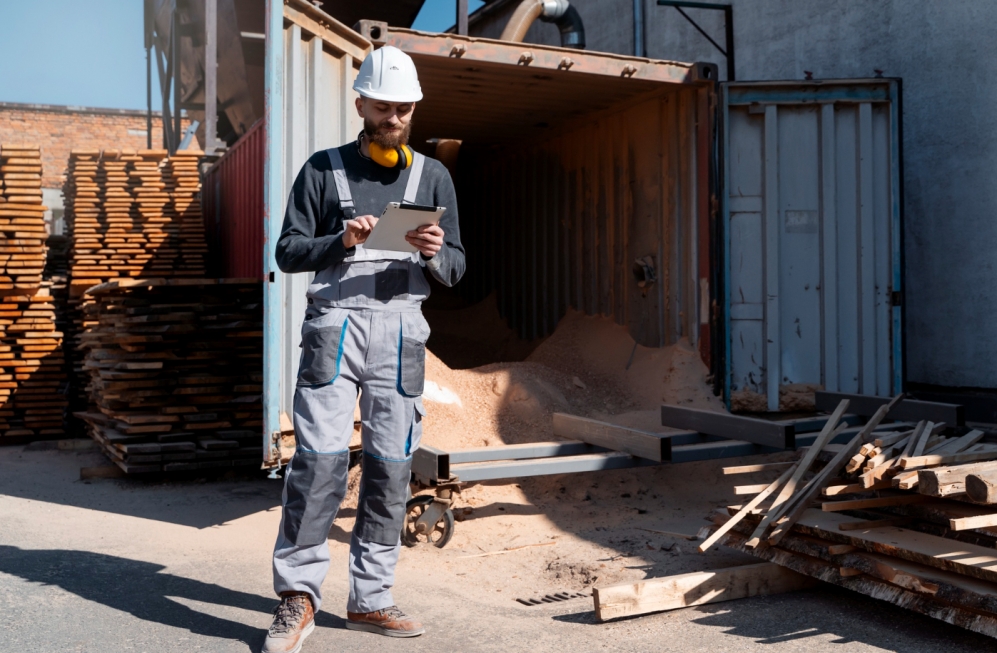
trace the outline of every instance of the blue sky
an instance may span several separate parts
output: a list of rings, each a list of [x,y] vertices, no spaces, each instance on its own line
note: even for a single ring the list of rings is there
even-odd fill
[[[0,5],[0,101],[138,109],[146,108],[146,68],[142,29],[143,13],[141,0],[1,0]],[[414,25],[418,29],[438,31],[454,25],[455,0],[427,0]],[[161,103],[155,66],[153,61],[153,109],[159,109]],[[471,12],[482,5],[481,0],[469,0]]]

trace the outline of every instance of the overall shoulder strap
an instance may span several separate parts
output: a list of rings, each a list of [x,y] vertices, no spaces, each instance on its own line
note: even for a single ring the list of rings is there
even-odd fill
[[[355,208],[346,173],[345,166],[338,148],[329,148],[326,152],[330,161],[339,199],[339,206],[346,216],[347,219],[352,219],[355,214]]]
[[[410,175],[407,182],[403,202],[411,204],[415,204],[424,167],[425,161],[425,157],[420,153],[413,151],[413,160]]]

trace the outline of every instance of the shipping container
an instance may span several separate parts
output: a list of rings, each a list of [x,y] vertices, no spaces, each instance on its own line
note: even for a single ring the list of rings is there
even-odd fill
[[[264,218],[263,205],[263,170],[265,146],[265,123],[261,118],[205,173],[202,189],[206,238],[209,246],[208,274],[215,277],[263,279],[263,262],[260,252],[263,241]]]
[[[685,338],[697,348],[728,403],[751,394],[750,408],[777,409],[782,386],[828,384],[836,389],[874,394],[897,389],[901,383],[900,239],[897,83],[887,79],[870,82],[718,85],[713,64],[674,62],[402,29],[367,20],[351,30],[303,0],[268,3],[266,143],[264,157],[264,240],[260,243],[265,283],[265,462],[273,466],[293,452],[288,433],[309,274],[282,275],[273,255],[291,183],[310,154],[355,139],[361,128],[351,81],[370,49],[391,44],[414,57],[425,97],[417,106],[411,145],[433,157],[436,143],[460,140],[460,154],[453,169],[469,268],[456,290],[470,303],[494,293],[501,315],[524,340],[548,336],[569,308],[613,318],[644,346],[664,346]],[[857,363],[866,375],[859,384],[843,381]],[[857,343],[835,344],[847,330]],[[876,292],[865,292],[867,280],[875,280]]]

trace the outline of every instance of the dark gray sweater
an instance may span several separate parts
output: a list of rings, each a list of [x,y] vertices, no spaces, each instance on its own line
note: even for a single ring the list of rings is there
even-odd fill
[[[354,252],[354,248],[345,248],[342,240],[345,216],[339,207],[339,199],[328,155],[321,151],[312,155],[299,172],[290,194],[280,237],[276,245],[275,255],[278,266],[284,273],[293,273],[322,270],[338,263]],[[427,268],[437,280],[450,287],[458,282],[465,270],[465,252],[460,240],[456,195],[449,171],[438,161],[427,156],[416,200],[416,204],[446,207],[440,225],[445,234],[443,247],[427,264]],[[401,202],[412,168],[400,171],[383,167],[360,154],[354,141],[339,148],[348,177],[357,216],[369,215],[380,216],[388,202]]]

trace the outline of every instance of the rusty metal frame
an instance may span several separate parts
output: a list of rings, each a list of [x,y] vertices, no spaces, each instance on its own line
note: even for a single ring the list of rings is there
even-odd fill
[[[463,61],[520,66],[549,71],[560,71],[572,74],[580,73],[672,84],[713,84],[718,74],[716,64],[702,62],[688,63],[633,57],[535,44],[516,43],[444,33],[436,33],[391,27],[384,22],[364,20],[359,23],[360,34],[377,46],[391,45],[411,54],[459,58]]]

